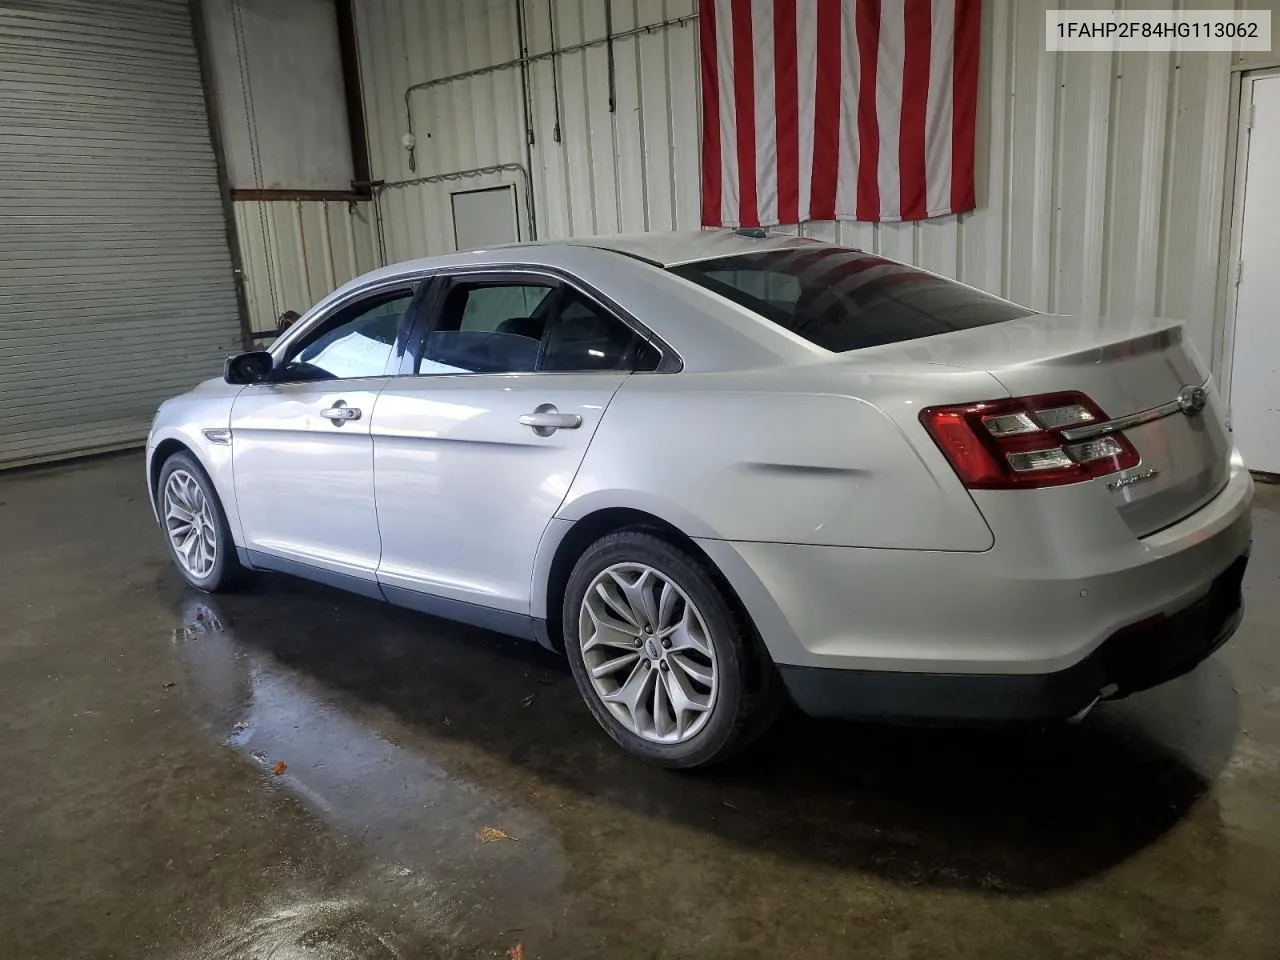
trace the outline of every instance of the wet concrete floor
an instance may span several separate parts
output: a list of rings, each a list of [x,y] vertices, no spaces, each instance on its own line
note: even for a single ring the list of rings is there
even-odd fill
[[[263,577],[246,593],[210,601],[182,587],[147,512],[138,455],[0,476],[0,956],[37,960],[88,957],[254,960],[505,957],[520,944],[525,958],[665,957],[1276,958],[1280,951],[1280,490],[1260,488],[1245,624],[1230,645],[1187,678],[1098,711],[1079,727],[1048,732],[908,730],[787,718],[764,743],[727,767],[690,775],[648,768],[620,753],[590,719],[561,660],[532,646],[280,577]],[[512,839],[479,841],[488,826]]]

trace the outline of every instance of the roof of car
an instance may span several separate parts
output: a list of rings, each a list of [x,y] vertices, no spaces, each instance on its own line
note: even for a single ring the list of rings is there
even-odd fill
[[[757,229],[716,229],[655,232],[609,236],[599,236],[535,242],[524,246],[556,244],[586,246],[618,252],[665,268],[698,261],[775,249],[808,247],[821,242],[814,239]]]
[[[313,310],[358,288],[388,279],[397,279],[409,272],[433,270],[443,268],[502,266],[515,263],[542,263],[558,266],[568,266],[567,260],[579,260],[591,251],[609,251],[661,268],[768,250],[791,249],[809,249],[823,241],[757,229],[746,230],[719,229],[658,232],[639,234],[542,240],[498,245],[485,249],[462,251],[390,264],[353,279],[322,300]]]

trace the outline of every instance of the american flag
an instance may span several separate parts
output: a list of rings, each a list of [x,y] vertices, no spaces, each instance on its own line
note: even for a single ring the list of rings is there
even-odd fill
[[[980,0],[701,0],[700,29],[703,124],[702,165],[702,221],[707,226],[757,226],[837,219],[876,221],[914,220],[960,212],[974,208],[974,140],[978,79]]]

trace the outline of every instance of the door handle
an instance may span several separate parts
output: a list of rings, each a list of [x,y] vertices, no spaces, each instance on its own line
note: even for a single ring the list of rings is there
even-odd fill
[[[578,429],[582,423],[582,417],[577,414],[571,414],[560,413],[553,404],[542,404],[531,413],[521,415],[518,422],[522,425],[531,427],[538,436],[549,436],[559,429]]]
[[[333,422],[335,426],[340,426],[345,422],[361,419],[362,411],[358,408],[350,407],[346,405],[345,401],[339,400],[332,407],[321,410],[321,416]]]

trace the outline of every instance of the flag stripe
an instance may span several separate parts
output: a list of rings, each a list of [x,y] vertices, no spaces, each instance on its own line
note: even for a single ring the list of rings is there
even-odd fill
[[[777,220],[782,223],[796,223],[800,222],[799,205],[799,128],[800,108],[797,73],[797,21],[796,0],[778,0],[773,6],[776,137],[777,165]]]
[[[926,217],[951,212],[953,114],[953,64],[955,0],[935,0],[931,32],[926,131]]]
[[[926,119],[931,45],[930,0],[906,0],[904,12],[904,36],[899,153],[900,211],[902,219],[920,219],[926,216]]]
[[[799,73],[798,93],[800,106],[799,129],[804,132],[799,141],[798,200],[798,220],[814,219],[811,212],[811,196],[814,140],[810,134],[815,128],[816,84],[817,9],[812,0],[804,0],[797,7],[796,37],[798,54],[797,58]]]
[[[739,187],[739,201],[738,224],[747,227],[760,226],[757,201],[755,115],[755,86],[751,13],[751,0],[732,0],[732,42],[734,62],[734,86]]]
[[[905,59],[905,21],[904,0],[881,0],[875,98],[879,144],[878,159],[879,219],[896,220],[901,217],[900,155],[899,148],[903,86],[902,66]]]
[[[856,15],[856,32],[860,63],[858,126],[858,135],[860,146],[860,160],[857,172],[857,219],[873,221],[880,219],[880,201],[878,179],[879,138],[877,116],[876,79],[880,26],[880,0],[857,0]]]
[[[757,207],[756,225],[774,225],[778,223],[778,161],[776,127],[778,115],[776,98],[768,95],[770,89],[776,89],[774,46],[768,39],[773,14],[774,0],[749,0],[753,29],[762,35],[754,46],[754,143]]]
[[[840,0],[816,0],[818,5],[817,16],[815,109],[814,126],[814,148],[810,212],[814,219],[834,219],[836,187],[839,162],[839,89],[841,62],[839,19],[840,15]]]
[[[701,163],[702,223],[709,225],[722,223],[721,204],[721,180],[722,174],[719,82],[716,43],[716,11],[714,1],[703,5],[700,20],[700,47],[703,114]]]
[[[846,59],[842,64],[840,90],[840,171],[837,184],[836,218],[851,218],[856,216],[857,196],[857,175],[860,159],[859,139],[857,131],[859,74],[860,57],[856,39],[856,0],[842,0],[841,33],[840,45]]]
[[[955,0],[954,95],[955,100],[952,124],[952,163],[951,212],[971,210],[976,206],[974,187],[974,145],[977,104],[981,15],[980,0]]]
[[[718,67],[721,152],[723,168],[721,210],[722,222],[731,225],[739,224],[739,159],[735,98],[732,17],[732,0],[711,0],[716,7],[716,51]]]

